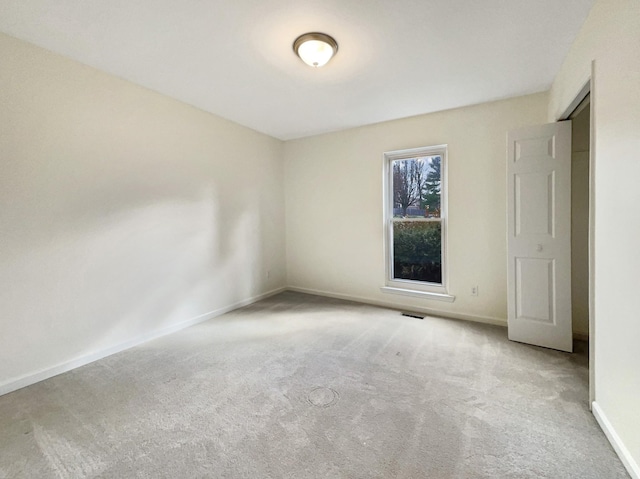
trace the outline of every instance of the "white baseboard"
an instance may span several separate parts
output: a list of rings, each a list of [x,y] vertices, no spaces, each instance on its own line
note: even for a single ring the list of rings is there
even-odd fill
[[[595,400],[592,404],[592,411],[597,421],[630,475],[634,479],[640,479],[640,466],[634,459],[629,451],[626,447],[599,405]]]
[[[383,307],[392,309],[405,311],[407,310],[424,313],[431,316],[441,317],[451,319],[463,320],[507,327],[507,320],[499,318],[461,313],[444,311],[421,307],[404,305],[398,302],[386,301],[381,301],[369,298],[332,292],[313,289],[288,286],[286,290],[297,292],[340,299]]]
[[[211,319],[234,310],[251,304],[284,291],[286,288],[282,287],[235,303],[169,326],[146,334],[102,350],[73,359],[49,368],[25,375],[16,379],[12,379],[0,385],[0,396],[83,366],[93,362],[161,337]]]

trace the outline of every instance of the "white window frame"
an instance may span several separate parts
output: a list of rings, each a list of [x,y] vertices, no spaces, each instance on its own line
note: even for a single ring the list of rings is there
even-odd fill
[[[456,298],[448,293],[448,267],[447,250],[448,192],[447,177],[448,165],[447,144],[386,152],[383,154],[384,168],[383,194],[384,230],[385,284],[381,289],[385,293],[399,294],[409,296],[452,302]],[[423,156],[441,156],[441,210],[439,219],[418,219],[414,221],[439,221],[441,225],[441,249],[442,283],[428,283],[420,281],[399,279],[393,278],[393,230],[392,225],[395,221],[393,215],[394,206],[393,189],[393,176],[392,161],[410,159]]]

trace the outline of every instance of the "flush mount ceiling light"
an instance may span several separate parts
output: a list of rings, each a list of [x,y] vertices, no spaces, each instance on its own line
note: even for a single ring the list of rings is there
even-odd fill
[[[324,65],[335,55],[338,50],[338,44],[332,37],[323,33],[316,32],[312,32],[301,35],[294,41],[293,48],[296,54],[308,65],[314,67],[320,67]]]

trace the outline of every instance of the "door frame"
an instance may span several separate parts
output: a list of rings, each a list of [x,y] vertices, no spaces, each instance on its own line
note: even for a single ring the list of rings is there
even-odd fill
[[[590,74],[563,113],[556,121],[567,120],[586,97],[590,94],[590,111],[589,128],[590,132],[589,145],[589,164],[588,237],[588,269],[589,273],[588,290],[589,338],[589,409],[592,410],[592,404],[596,400],[595,395],[596,362],[595,349],[596,328],[595,319],[595,193],[595,130],[594,126],[595,112],[595,60],[591,65]]]

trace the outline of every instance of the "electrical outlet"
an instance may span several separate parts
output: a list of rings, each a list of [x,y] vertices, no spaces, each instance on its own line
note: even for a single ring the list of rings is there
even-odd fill
[[[271,275],[271,273],[269,269],[266,272],[266,278],[269,279]]]
[[[478,286],[476,285],[471,287],[471,295],[474,296],[478,296]]]

